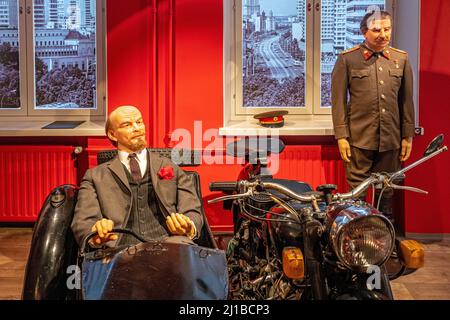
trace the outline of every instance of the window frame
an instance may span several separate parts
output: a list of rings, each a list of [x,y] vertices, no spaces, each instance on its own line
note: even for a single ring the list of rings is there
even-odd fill
[[[0,109],[0,121],[33,121],[70,120],[101,121],[105,120],[107,102],[106,51],[106,0],[95,0],[96,8],[96,70],[96,109],[59,109],[44,110],[35,108],[35,102],[36,98],[35,91],[35,67],[34,63],[35,55],[35,45],[34,22],[34,0],[18,0],[18,8],[19,62],[20,100],[21,107],[16,109]]]
[[[233,69],[231,77],[236,79],[232,95],[234,98],[234,114],[236,118],[232,116],[232,120],[236,120],[241,116],[251,115],[262,112],[277,110],[281,109],[281,107],[242,107],[243,101],[242,89],[243,85],[242,76],[242,68],[238,68],[242,65],[242,7],[241,3],[245,0],[234,0],[229,3],[235,2],[233,7],[234,35],[236,50],[232,53],[233,57],[232,58],[236,63],[237,68]],[[290,114],[301,115],[310,115],[312,111],[310,100],[311,101],[313,93],[312,81],[305,81],[305,107],[287,107],[287,110],[289,110]],[[312,61],[313,57],[312,48],[312,37],[307,36],[306,39],[306,47],[305,70],[306,80],[312,78]],[[313,24],[312,15],[308,14],[306,16],[306,26],[307,30]]]
[[[224,52],[223,71],[224,69],[223,81],[224,95],[223,100],[224,104],[223,113],[224,125],[225,129],[230,123],[242,122],[246,126],[249,120],[255,113],[284,109],[289,110],[289,118],[295,121],[331,121],[331,106],[321,106],[321,36],[322,0],[306,0],[305,7],[311,6],[311,11],[306,10],[306,35],[305,107],[242,107],[242,92],[242,4],[243,0],[223,1],[224,17],[224,36],[223,40]],[[395,9],[397,0],[385,0],[385,9],[393,14],[395,27]],[[394,34],[390,45],[395,46],[396,40]],[[320,9],[315,9],[318,4]]]

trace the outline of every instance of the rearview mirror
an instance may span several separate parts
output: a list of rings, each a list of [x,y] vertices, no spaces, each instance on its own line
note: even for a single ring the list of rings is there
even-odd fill
[[[444,136],[442,133],[434,138],[428,146],[424,153],[424,157],[425,157],[431,154],[436,151],[443,146]]]

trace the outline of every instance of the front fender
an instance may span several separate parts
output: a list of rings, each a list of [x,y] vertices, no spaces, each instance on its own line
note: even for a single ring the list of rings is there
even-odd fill
[[[41,210],[37,221],[34,227],[31,245],[24,278],[24,282],[22,294],[22,299],[29,300],[66,299],[74,296],[75,292],[68,290],[66,283],[66,271],[68,266],[76,264],[77,245],[74,239],[70,226],[73,218],[74,210],[77,198],[78,187],[71,185],[63,185],[54,189],[47,198]]]

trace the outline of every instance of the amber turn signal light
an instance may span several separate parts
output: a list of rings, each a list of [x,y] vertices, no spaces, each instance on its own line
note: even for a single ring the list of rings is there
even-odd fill
[[[289,278],[294,279],[300,279],[304,278],[304,258],[302,252],[299,248],[293,247],[284,247],[282,254],[282,259],[283,271],[285,275]]]
[[[400,246],[401,256],[404,262],[406,267],[412,269],[416,269],[420,268],[424,266],[424,247],[418,242],[414,240],[400,240]]]

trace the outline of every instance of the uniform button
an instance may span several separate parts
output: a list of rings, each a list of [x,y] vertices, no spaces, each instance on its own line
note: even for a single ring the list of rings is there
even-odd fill
[[[386,110],[383,108],[382,111],[384,114]]]
[[[381,66],[377,69],[379,69],[379,71],[383,71],[383,68]]]
[[[386,98],[384,94],[381,94],[381,98],[384,99]]]
[[[379,83],[382,85],[384,84],[384,81],[382,80],[381,79]]]

